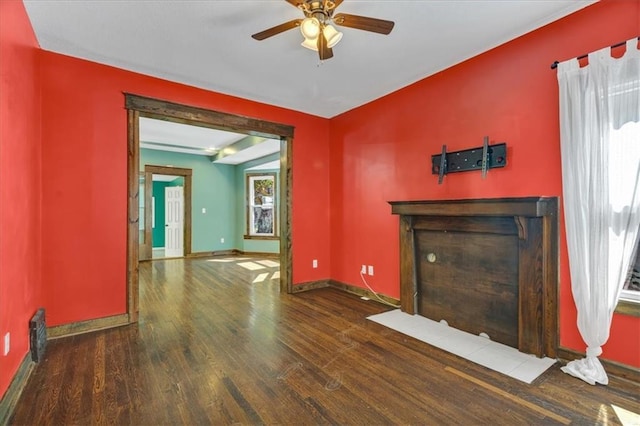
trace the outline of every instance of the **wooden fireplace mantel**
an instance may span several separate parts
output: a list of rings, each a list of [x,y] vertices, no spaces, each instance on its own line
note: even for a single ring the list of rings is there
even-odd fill
[[[422,262],[427,262],[425,258],[415,259],[419,251],[418,240],[423,241],[431,236],[425,231],[477,235],[508,235],[517,247],[517,260],[514,253],[517,281],[517,333],[517,348],[522,352],[555,358],[558,345],[558,322],[557,318],[558,288],[558,197],[528,197],[522,198],[416,201],[391,201],[392,213],[400,216],[400,298],[402,311],[412,314],[418,313],[418,303],[420,288],[418,284]]]

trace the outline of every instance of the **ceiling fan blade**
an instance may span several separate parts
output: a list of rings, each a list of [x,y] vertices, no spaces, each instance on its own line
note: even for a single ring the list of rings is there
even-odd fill
[[[257,40],[263,40],[288,30],[298,27],[302,21],[302,19],[295,19],[268,29],[252,35],[251,37]]]
[[[388,35],[394,27],[394,22],[392,21],[385,20],[367,17],[340,13],[333,17],[333,22],[338,25],[363,30]]]
[[[320,60],[324,60],[329,59],[333,57],[333,54],[332,49],[327,46],[327,42],[326,38],[323,33],[320,33],[318,37],[318,44],[317,46]]]

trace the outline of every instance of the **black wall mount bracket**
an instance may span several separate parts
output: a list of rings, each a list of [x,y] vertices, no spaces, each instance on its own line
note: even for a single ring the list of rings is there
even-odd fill
[[[478,170],[482,171],[482,177],[485,178],[488,169],[505,167],[507,163],[507,152],[506,143],[502,142],[497,144],[489,145],[489,137],[485,135],[483,146],[470,149],[452,152],[446,152],[446,145],[443,145],[441,154],[432,155],[432,174],[438,174],[438,183],[441,184],[445,175],[449,173]]]

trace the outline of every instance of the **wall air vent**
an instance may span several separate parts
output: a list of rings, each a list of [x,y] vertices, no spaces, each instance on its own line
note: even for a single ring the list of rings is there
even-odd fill
[[[45,319],[45,312],[44,308],[40,308],[29,322],[31,355],[32,361],[37,363],[43,358],[47,341],[47,335]]]

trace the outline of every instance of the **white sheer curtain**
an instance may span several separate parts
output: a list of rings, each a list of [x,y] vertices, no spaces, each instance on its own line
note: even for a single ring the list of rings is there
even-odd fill
[[[608,384],[608,378],[598,358],[608,338],[613,314],[628,273],[640,226],[640,103],[640,52],[637,47],[638,41],[634,38],[626,43],[626,52],[621,59],[612,59],[609,47],[588,55],[588,65],[581,69],[576,58],[558,65],[558,78],[560,93],[560,123],[564,208],[573,298],[577,308],[577,326],[586,345],[586,358],[570,362],[562,370],[591,384]]]

